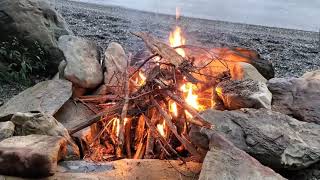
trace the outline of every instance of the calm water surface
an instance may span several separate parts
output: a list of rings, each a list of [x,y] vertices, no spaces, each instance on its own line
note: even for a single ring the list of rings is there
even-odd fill
[[[270,26],[304,30],[315,31],[319,31],[320,27],[320,0],[222,0],[224,1],[218,0],[75,0],[77,1],[88,2],[107,5],[115,5],[133,9],[166,14],[175,14],[175,8],[180,7],[183,16],[217,20],[253,24]]]

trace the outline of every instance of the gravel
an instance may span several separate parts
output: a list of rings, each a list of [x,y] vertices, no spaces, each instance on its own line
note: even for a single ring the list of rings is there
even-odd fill
[[[258,51],[262,57],[273,62],[275,69],[276,77],[300,76],[307,71],[319,69],[320,65],[320,38],[318,33],[314,32],[293,30],[252,25],[200,19],[181,17],[178,23],[182,28],[189,44],[206,47],[234,46],[250,48]],[[107,6],[75,2],[64,0],[50,0],[58,11],[63,15],[74,34],[83,37],[94,40],[100,47],[103,52],[110,42],[118,42],[123,45],[127,52],[134,53],[144,48],[143,42],[134,36],[129,32],[143,31],[148,32],[166,41],[168,40],[169,32],[176,26],[176,20],[174,16],[144,12],[112,6]],[[11,97],[23,89],[16,85],[0,84],[0,101],[5,102]]]

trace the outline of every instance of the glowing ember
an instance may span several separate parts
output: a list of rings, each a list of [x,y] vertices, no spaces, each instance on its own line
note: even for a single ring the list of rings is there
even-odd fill
[[[178,26],[176,26],[174,31],[172,32],[170,32],[169,40],[171,48],[172,47],[177,47],[183,45],[185,45],[185,38],[183,37],[181,28]],[[183,57],[187,56],[186,55],[184,50],[180,48],[179,48],[175,50],[177,51],[176,52],[182,56]],[[180,16],[180,12],[179,8],[176,8],[176,20],[178,20]]]
[[[175,102],[171,102],[170,100],[169,105],[169,112],[172,113],[176,118],[178,115],[178,111],[177,104]]]
[[[157,124],[157,128],[158,132],[162,135],[161,136],[165,137],[165,122],[164,120],[163,124]]]

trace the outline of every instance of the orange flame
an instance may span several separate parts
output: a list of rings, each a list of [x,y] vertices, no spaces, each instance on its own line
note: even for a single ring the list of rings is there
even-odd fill
[[[199,111],[204,109],[204,106],[201,105],[198,100],[198,95],[197,95],[193,93],[196,89],[197,91],[197,86],[189,82],[185,83],[187,84],[182,85],[182,87],[180,88],[183,93],[184,91],[185,99],[186,103],[192,107]],[[192,115],[188,112],[186,110],[186,113],[188,117],[192,117]]]
[[[180,27],[178,26],[176,26],[174,31],[172,32],[170,32],[169,38],[170,46],[173,47],[177,47],[183,45],[185,45],[186,40],[185,39],[182,34],[182,31]],[[183,49],[179,48],[175,51],[183,57],[187,56],[186,55],[185,51]],[[180,10],[177,6],[176,11],[176,20],[177,22],[180,16]]]
[[[169,104],[169,112],[171,112],[176,118],[178,115],[178,111],[177,104],[174,102],[170,101]]]
[[[139,71],[138,74],[138,75],[135,79],[135,83],[139,86],[143,86],[145,83],[146,79],[147,79],[143,73],[144,72]]]
[[[157,129],[161,136],[165,137],[166,136],[165,129],[165,122],[164,120],[162,124],[157,124]]]

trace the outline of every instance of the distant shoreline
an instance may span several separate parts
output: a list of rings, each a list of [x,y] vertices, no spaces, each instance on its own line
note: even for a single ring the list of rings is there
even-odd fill
[[[307,31],[318,32],[320,25],[315,19],[317,14],[320,15],[316,9],[317,3],[313,6],[294,0],[292,1],[291,6],[282,0],[275,2],[259,2],[247,1],[239,2],[235,0],[226,0],[222,2],[215,0],[204,0],[199,3],[194,3],[193,0],[184,0],[183,4],[181,0],[173,0],[169,2],[164,1],[162,4],[159,0],[142,0],[132,4],[132,0],[111,0],[107,1],[99,0],[72,0],[76,2],[88,3],[105,6],[117,6],[128,9],[153,13],[158,13],[168,15],[175,15],[175,7],[180,7],[182,10],[182,15],[186,17],[200,19],[230,22],[244,24],[248,24],[271,27]],[[247,9],[252,5],[252,11]],[[302,7],[310,8],[306,10]],[[221,9],[216,8],[220,6]]]

